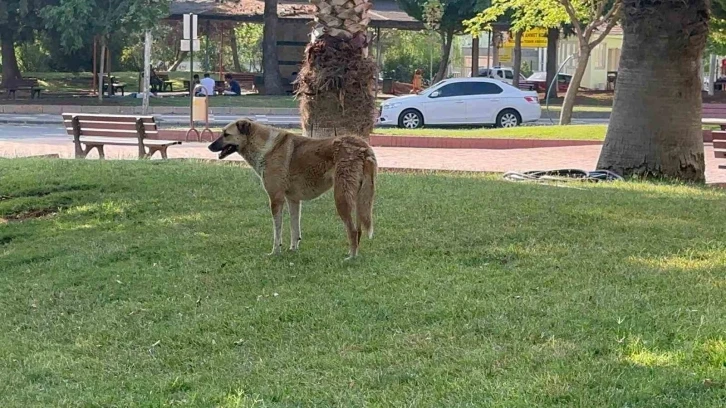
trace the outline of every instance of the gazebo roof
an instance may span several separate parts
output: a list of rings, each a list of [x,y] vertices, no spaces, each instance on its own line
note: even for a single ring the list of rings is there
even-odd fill
[[[264,0],[242,0],[238,2],[210,0],[173,0],[170,6],[170,19],[181,19],[182,15],[192,13],[199,15],[200,19],[263,23]],[[424,25],[419,21],[411,17],[398,7],[395,1],[389,0],[378,0],[373,2],[373,8],[368,12],[371,19],[369,26],[380,28],[392,28],[418,30],[423,29]],[[308,21],[313,19],[315,7],[307,1],[285,0],[278,0],[278,16],[282,19],[290,19]]]

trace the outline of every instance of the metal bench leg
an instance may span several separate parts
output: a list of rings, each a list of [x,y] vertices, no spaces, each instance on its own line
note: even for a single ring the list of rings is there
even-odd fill
[[[85,158],[84,150],[82,147],[80,142],[76,141],[74,141],[75,147],[75,158],[77,159],[81,159]]]
[[[167,152],[167,146],[164,146],[159,149],[162,159],[168,159]]]
[[[99,155],[99,159],[102,160],[106,159],[105,158],[104,146],[102,145],[97,145],[96,147]]]

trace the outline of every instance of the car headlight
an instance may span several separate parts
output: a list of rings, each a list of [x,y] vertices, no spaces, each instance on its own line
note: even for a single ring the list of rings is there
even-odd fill
[[[382,107],[385,110],[392,109],[397,107],[401,105],[401,103],[399,102],[393,102],[395,103],[391,103],[383,104]]]

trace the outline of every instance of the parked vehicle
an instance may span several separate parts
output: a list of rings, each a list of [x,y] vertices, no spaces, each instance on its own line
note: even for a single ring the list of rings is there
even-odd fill
[[[510,85],[513,85],[513,81],[514,75],[513,69],[508,67],[495,67],[490,69],[481,69],[478,76],[488,78],[497,79]],[[535,84],[528,81],[524,76],[525,75],[520,74],[519,84],[519,88],[523,90],[535,90]]]
[[[477,77],[475,78],[453,78],[442,81],[416,95],[408,95],[392,98],[384,102],[381,108],[378,124],[384,126],[395,126],[411,129],[419,128],[425,125],[494,125],[500,127],[514,127],[526,122],[535,122],[541,118],[541,109],[537,94],[533,91],[524,91],[495,79]]]
[[[534,90],[540,93],[546,93],[548,84],[546,82],[547,77],[546,72],[534,72],[528,79],[527,77],[527,82],[535,84]],[[572,75],[566,74],[558,74],[558,79],[557,88],[558,92],[566,92],[572,80]]]

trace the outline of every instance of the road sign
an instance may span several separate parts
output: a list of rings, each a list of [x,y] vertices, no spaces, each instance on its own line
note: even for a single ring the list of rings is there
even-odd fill
[[[183,39],[187,40],[192,39],[197,39],[197,14],[183,14]]]
[[[522,48],[547,48],[547,29],[536,28],[529,30],[525,31],[522,36]],[[514,47],[515,43],[514,38],[514,33],[510,33],[507,40],[503,46],[506,47]]]
[[[190,43],[194,44],[193,45],[193,51],[196,52],[200,51],[200,40],[198,39],[190,40],[186,39],[182,39],[181,42],[181,48],[180,50],[184,52],[190,51]]]

